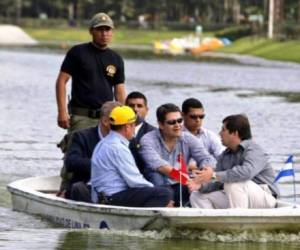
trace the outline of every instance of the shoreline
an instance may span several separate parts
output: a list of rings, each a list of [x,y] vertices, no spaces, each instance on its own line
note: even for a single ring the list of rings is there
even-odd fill
[[[124,58],[135,59],[160,60],[185,61],[198,62],[207,62],[220,63],[237,64],[248,66],[277,67],[290,67],[294,68],[295,67],[300,69],[300,63],[289,61],[272,60],[261,57],[251,55],[214,51],[204,52],[200,55],[196,57],[188,54],[182,55],[160,54],[155,54],[152,45],[138,45],[116,44],[112,44],[110,47],[120,53]],[[40,41],[35,45],[16,45],[0,44],[0,50],[28,51],[47,53],[52,53],[65,54],[67,50],[73,46],[83,42],[78,42],[70,41],[66,42],[52,41]]]
[[[182,55],[162,54],[154,54],[153,41],[162,40],[169,40],[170,37],[181,37],[184,33],[167,31],[163,32],[120,29],[116,32],[115,37],[110,46],[120,53],[123,57],[128,58],[185,61],[235,63],[245,65],[281,67],[289,66],[290,67],[298,67],[300,64],[300,57],[294,53],[300,49],[300,42],[295,40],[285,41],[270,40],[262,37],[245,37],[237,40],[230,45],[220,49],[208,52],[204,52],[197,56],[192,55],[188,53]],[[51,28],[45,29],[33,29],[15,26],[16,25],[0,25],[0,48],[15,49],[22,49],[46,51],[47,52],[64,53],[71,47],[76,44],[82,43],[91,40],[85,29],[81,28],[77,30],[67,29],[55,29]],[[214,36],[214,34],[207,33],[202,36],[207,37]]]

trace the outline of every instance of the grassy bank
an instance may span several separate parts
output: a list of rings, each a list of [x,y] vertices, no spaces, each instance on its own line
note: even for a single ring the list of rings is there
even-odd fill
[[[168,31],[140,30],[120,29],[116,29],[114,33],[113,44],[140,45],[151,45],[156,40],[171,39],[175,37],[182,37],[187,35],[191,33],[190,31]],[[87,28],[77,28],[55,29],[49,28],[47,29],[25,28],[25,30],[29,35],[38,40],[43,41],[59,41],[63,42],[68,41],[77,41],[81,42],[90,40],[90,36]]]
[[[229,46],[221,49],[220,51],[228,53],[246,54],[266,58],[266,59],[275,60],[288,61],[300,63],[300,41],[295,40],[287,41],[280,41],[272,40],[264,38],[251,37],[247,37],[238,40],[233,43]]]
[[[229,53],[246,54],[261,57],[272,60],[290,61],[300,63],[300,41],[278,41],[254,37],[246,37],[233,42],[230,46],[217,50],[222,52]],[[138,46],[143,45],[152,45],[155,40],[165,40],[175,38],[179,38],[191,34],[191,31],[170,31],[140,30],[120,29],[115,30],[113,45],[134,45]],[[60,43],[89,41],[90,37],[87,28],[64,28],[59,29],[49,28],[47,29],[25,28],[25,31],[34,38],[43,42],[55,42]],[[205,33],[202,37],[213,36],[213,33]]]

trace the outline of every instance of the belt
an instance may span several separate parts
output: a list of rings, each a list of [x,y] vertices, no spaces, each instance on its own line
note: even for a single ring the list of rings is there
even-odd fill
[[[278,195],[277,194],[272,192],[272,196],[276,199],[278,198]]]
[[[103,193],[105,192],[101,192],[97,193],[98,195],[98,203],[100,204],[104,204],[108,205],[110,204],[112,200],[111,196],[107,196]]]
[[[90,109],[86,108],[72,107],[70,105],[69,110],[70,108],[70,113],[75,115],[86,116],[92,118],[100,118],[100,108],[98,109]]]

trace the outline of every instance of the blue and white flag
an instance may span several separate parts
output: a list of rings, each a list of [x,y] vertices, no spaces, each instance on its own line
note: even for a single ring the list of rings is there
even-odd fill
[[[294,176],[295,175],[293,165],[293,155],[290,155],[286,161],[284,166],[279,172],[274,181],[274,183],[278,181],[281,177],[292,176]]]

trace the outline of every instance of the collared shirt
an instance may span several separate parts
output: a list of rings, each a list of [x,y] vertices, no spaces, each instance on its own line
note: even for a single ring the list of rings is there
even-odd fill
[[[143,178],[136,165],[133,157],[128,147],[129,141],[120,134],[114,131],[110,131],[110,133],[102,140],[98,143],[93,153],[92,160],[91,180],[92,186],[92,198],[93,202],[97,202],[97,192],[104,192],[105,195],[110,196],[114,194],[130,188],[145,187],[151,187],[154,185]]]
[[[101,141],[104,137],[101,131],[101,127],[99,123],[98,128],[99,141],[100,139]]]
[[[135,126],[135,135],[137,135],[142,126],[144,122],[145,121],[142,122],[139,124]]]
[[[212,131],[205,128],[201,128],[195,136],[200,140],[201,140],[204,146],[211,155],[214,156],[215,159],[217,159],[220,154],[225,150],[225,148],[222,144],[220,139],[218,135],[213,132]],[[189,130],[185,127],[184,126],[183,130],[189,132]]]
[[[178,161],[178,155],[183,153],[185,162],[188,163],[191,158],[195,160],[197,164],[200,168],[205,165],[213,165],[213,160],[206,150],[203,145],[196,137],[191,134],[187,132],[182,132],[181,136],[177,141],[172,151],[169,151],[164,141],[159,129],[156,129],[143,136],[140,142],[141,146],[140,153],[145,162],[147,168],[154,170],[156,170],[160,167],[169,165],[174,167],[178,169],[180,168]],[[169,179],[167,180],[171,183],[175,183]]]
[[[238,147],[236,151],[233,151],[227,148],[220,156],[217,163],[216,170],[216,175],[220,178],[220,182],[210,183],[208,185],[204,185],[201,189],[202,192],[209,192],[221,189],[222,187],[221,183],[226,183],[241,182],[251,180],[258,184],[267,184],[271,190],[273,194],[279,195],[278,186],[273,183],[275,178],[275,173],[270,163],[266,153],[264,152],[262,148],[251,139],[248,140],[243,140]]]

